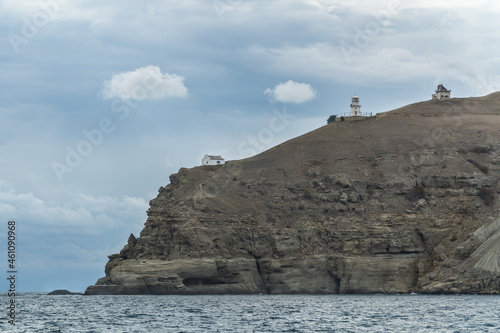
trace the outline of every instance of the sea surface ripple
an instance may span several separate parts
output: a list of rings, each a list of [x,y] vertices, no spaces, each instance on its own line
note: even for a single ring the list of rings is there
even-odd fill
[[[17,312],[15,328],[7,322],[7,306],[9,299],[5,293],[0,295],[5,315],[0,318],[0,332],[55,332],[83,332],[87,333],[118,332],[322,332],[500,332],[500,296],[426,295],[267,295],[181,296],[50,296],[40,293],[23,293],[16,297]]]

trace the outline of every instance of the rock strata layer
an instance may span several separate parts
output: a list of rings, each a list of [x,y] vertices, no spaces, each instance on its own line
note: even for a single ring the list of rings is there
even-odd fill
[[[361,120],[336,122],[286,142],[251,158],[228,162],[222,166],[182,169],[170,177],[171,184],[160,188],[157,198],[151,201],[145,226],[138,238],[131,235],[122,252],[109,256],[104,276],[86,290],[86,294],[242,294],[265,293],[276,294],[311,293],[318,294],[341,293],[500,293],[500,223],[498,199],[500,172],[500,92],[485,97],[422,102]]]

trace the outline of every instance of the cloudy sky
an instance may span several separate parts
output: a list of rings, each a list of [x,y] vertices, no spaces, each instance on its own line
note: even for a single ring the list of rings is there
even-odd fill
[[[279,143],[324,125],[329,115],[348,112],[351,95],[359,94],[363,112],[380,113],[411,103],[429,99],[438,83],[452,90],[452,97],[481,96],[500,89],[500,5],[496,1],[394,0],[223,0],[209,1],[187,0],[106,1],[84,0],[2,0],[0,4],[0,220],[0,256],[6,260],[7,221],[16,219],[18,232],[18,289],[25,291],[48,291],[59,288],[81,291],[104,275],[104,266],[108,255],[118,252],[125,244],[130,233],[138,235],[145,221],[149,201],[179,168],[199,165],[204,154],[220,154],[227,159],[241,159],[263,151]],[[1,290],[7,289],[6,281],[1,280]]]

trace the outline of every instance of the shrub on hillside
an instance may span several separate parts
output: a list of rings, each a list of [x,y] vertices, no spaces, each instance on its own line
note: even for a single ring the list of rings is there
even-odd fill
[[[489,170],[487,166],[483,165],[476,161],[471,159],[468,159],[467,161],[479,169],[482,173],[487,174],[488,174]]]
[[[495,194],[494,190],[490,187],[483,187],[478,191],[478,195],[483,201],[487,206],[491,206],[494,203],[495,199]]]
[[[410,190],[407,196],[407,199],[411,201],[418,201],[416,200],[424,199],[426,196],[425,189],[424,187],[420,185],[416,185],[415,187]]]

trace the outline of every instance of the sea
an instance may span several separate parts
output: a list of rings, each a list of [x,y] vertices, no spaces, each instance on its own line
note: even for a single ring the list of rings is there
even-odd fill
[[[0,332],[64,332],[84,332],[88,333],[119,332],[316,332],[500,332],[500,296],[486,295],[300,295],[265,295],[177,296],[85,296],[79,295],[49,296],[44,293],[23,293],[16,295],[16,311],[15,325],[8,324],[7,309],[9,298],[4,292],[0,297],[5,315],[0,318]]]

